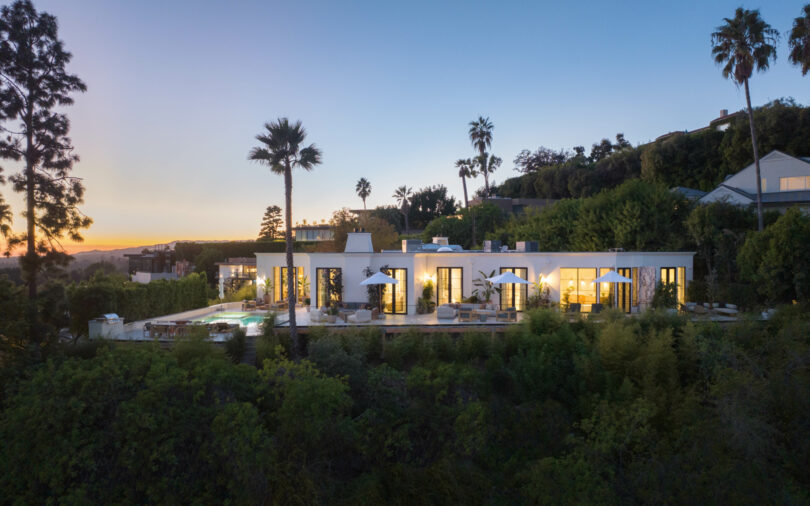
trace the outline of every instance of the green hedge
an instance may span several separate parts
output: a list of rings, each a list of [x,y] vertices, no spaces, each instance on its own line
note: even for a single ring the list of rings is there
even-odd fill
[[[83,335],[87,333],[88,321],[105,313],[116,313],[127,321],[134,321],[203,307],[207,306],[207,285],[205,275],[192,274],[178,280],[160,280],[145,284],[127,281],[120,277],[111,277],[98,275],[87,281],[71,285],[68,289],[68,302],[70,313],[71,329],[74,334]]]
[[[223,255],[222,260],[229,258],[242,257],[251,257],[256,253],[281,253],[285,252],[285,241],[229,241],[227,242],[208,242],[204,243],[190,242],[178,242],[175,246],[175,256],[176,260],[187,260],[193,262],[197,255],[201,253],[203,249],[209,248],[221,251]],[[294,251],[301,251],[310,247],[315,243],[308,241],[299,241],[294,243]]]

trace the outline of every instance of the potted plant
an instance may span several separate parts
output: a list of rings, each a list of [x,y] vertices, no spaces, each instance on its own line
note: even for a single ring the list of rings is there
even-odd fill
[[[309,307],[309,302],[310,282],[307,275],[302,275],[298,280],[298,293],[300,298],[304,300],[304,304]]]
[[[308,297],[307,296],[304,300],[305,308],[307,313],[309,313],[311,309],[310,302],[311,304],[311,299]]]
[[[328,310],[327,321],[329,323],[336,323],[338,312],[338,308],[336,304],[332,304]]]
[[[474,292],[485,304],[492,304],[492,299],[493,294],[501,292],[501,288],[496,286],[486,279],[495,276],[496,271],[494,269],[491,273],[487,274],[482,271],[479,271],[480,277],[474,280],[473,283],[476,288]]]
[[[268,277],[264,282],[264,298],[265,304],[270,304],[272,295],[274,290],[274,284],[273,279]]]

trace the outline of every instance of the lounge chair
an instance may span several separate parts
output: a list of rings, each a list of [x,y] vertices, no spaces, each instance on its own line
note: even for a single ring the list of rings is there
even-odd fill
[[[436,311],[437,319],[453,319],[456,317],[457,313],[456,309],[449,305],[445,304],[439,306]]]
[[[350,323],[367,323],[371,321],[372,317],[372,311],[365,309],[359,309],[352,314],[348,315],[346,322]]]
[[[496,313],[496,321],[501,322],[517,322],[517,310],[514,308],[508,308],[504,310],[498,310]]]

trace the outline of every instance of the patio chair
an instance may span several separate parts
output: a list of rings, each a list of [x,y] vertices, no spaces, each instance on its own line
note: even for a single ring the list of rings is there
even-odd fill
[[[592,304],[591,311],[592,314],[596,314],[600,313],[603,309],[603,304],[599,303]]]
[[[358,309],[355,313],[348,315],[346,322],[350,323],[367,323],[371,321],[372,317],[372,311],[364,309]]]
[[[439,306],[436,311],[437,319],[454,319],[456,316],[456,309],[449,305],[445,304]]]
[[[566,312],[569,313],[580,313],[581,311],[581,303],[570,303],[568,307]]]

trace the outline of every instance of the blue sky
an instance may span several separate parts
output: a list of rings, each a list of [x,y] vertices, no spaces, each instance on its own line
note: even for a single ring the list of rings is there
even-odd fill
[[[520,150],[539,147],[566,148],[622,133],[635,145],[668,131],[702,127],[724,108],[735,110],[744,107],[744,93],[722,77],[710,56],[710,34],[740,3],[723,1],[645,2],[269,2],[39,1],[36,6],[59,17],[61,37],[74,56],[70,69],[84,79],[89,89],[70,110],[74,143],[82,160],[74,171],[87,182],[85,210],[96,222],[86,235],[88,245],[145,244],[176,239],[254,238],[265,206],[283,203],[283,180],[245,159],[263,122],[283,116],[302,120],[310,137],[323,151],[323,164],[311,172],[294,175],[294,221],[327,219],[339,207],[360,207],[353,185],[360,176],[373,183],[369,205],[390,204],[394,188],[404,183],[415,188],[444,183],[457,198],[463,197],[453,161],[471,154],[466,124],[479,115],[489,116],[495,125],[493,151],[505,161],[493,179],[500,181],[515,174],[511,161]],[[803,104],[810,103],[810,80],[787,62],[786,34],[802,2],[770,1],[743,6],[760,9],[765,20],[783,33],[777,61],[768,73],[756,76],[750,84],[755,105],[790,95]]]

